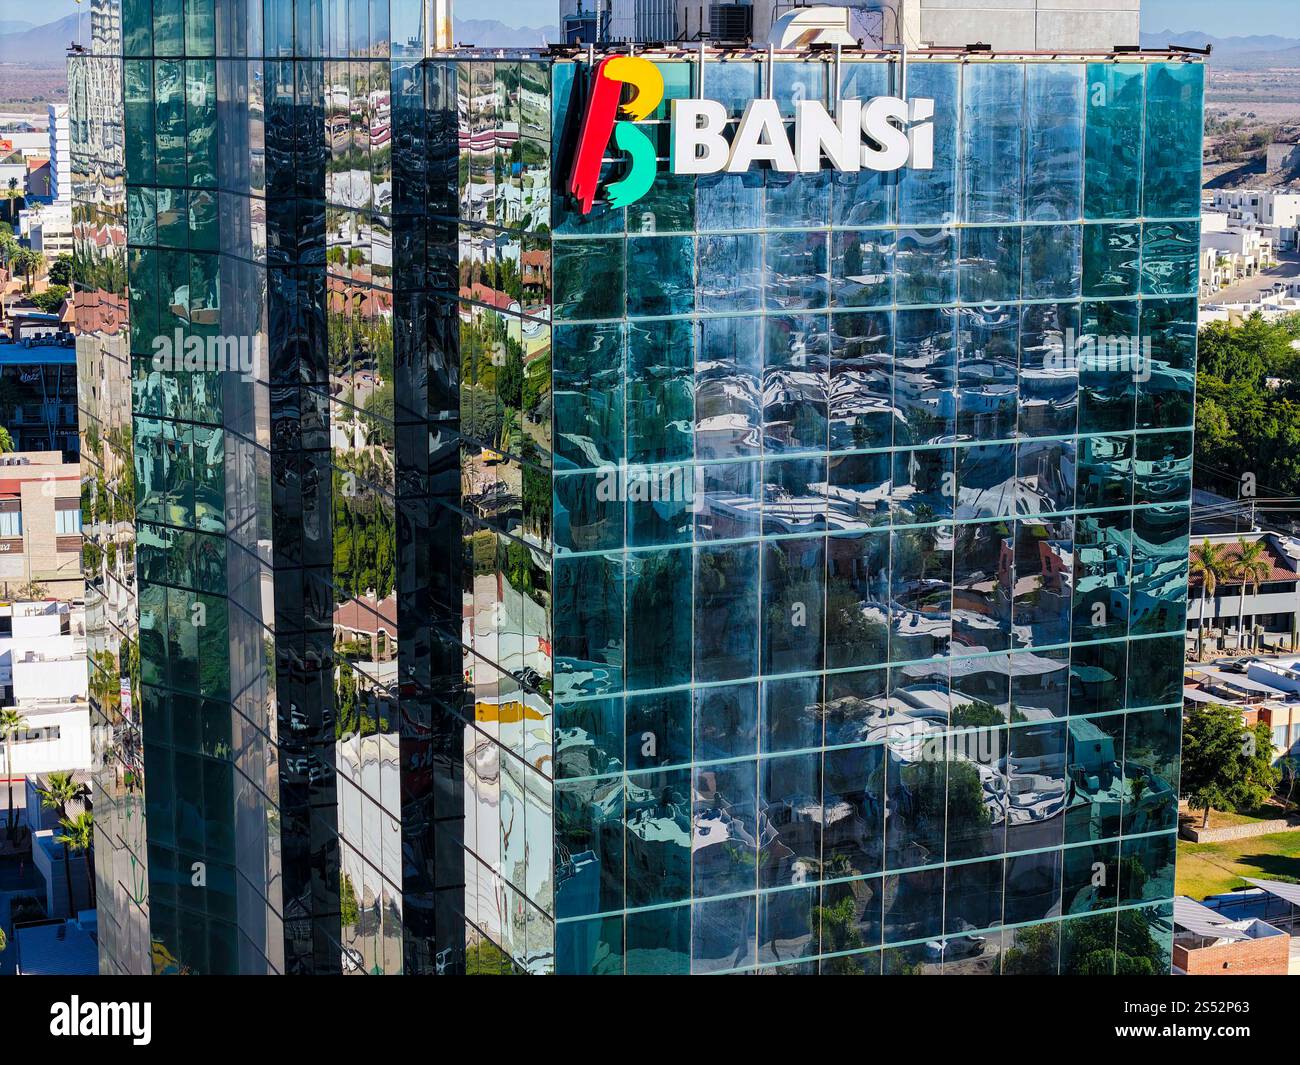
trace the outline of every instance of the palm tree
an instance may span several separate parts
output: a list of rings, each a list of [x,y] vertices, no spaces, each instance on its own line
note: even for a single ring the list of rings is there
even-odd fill
[[[11,268],[14,272],[23,274],[24,278],[23,288],[24,294],[30,294],[34,278],[39,271],[44,262],[44,257],[40,252],[27,248],[22,248],[11,257]]]
[[[1203,656],[1204,633],[1207,617],[1207,605],[1208,597],[1215,594],[1219,580],[1225,578],[1229,572],[1229,565],[1225,557],[1224,545],[1212,544],[1206,538],[1201,545],[1193,548],[1190,558],[1190,573],[1201,580],[1201,608],[1198,629],[1197,656],[1198,662]]]
[[[16,733],[26,728],[26,719],[14,708],[6,708],[0,711],[0,738],[3,738],[5,754],[5,771],[8,794],[7,821],[7,836],[12,842],[16,828],[16,813],[13,800],[13,791],[12,750]]]
[[[48,775],[46,787],[38,790],[43,808],[58,810],[59,822],[63,826],[67,821],[67,806],[80,797],[83,788],[74,779],[71,772],[53,772]],[[62,835],[55,838],[63,844],[63,849],[69,909],[69,916],[75,915],[76,910],[72,886],[69,843]]]
[[[1253,592],[1258,596],[1260,584],[1270,575],[1272,566],[1262,541],[1248,542],[1239,538],[1239,546],[1238,557],[1235,561],[1234,576],[1240,579],[1242,583],[1239,605],[1239,611],[1237,631],[1237,649],[1241,650],[1243,638],[1243,620],[1244,602],[1248,584],[1252,587]]]
[[[93,826],[93,813],[84,810],[73,819],[61,819],[60,824],[64,831],[55,838],[64,845],[66,855],[69,849],[73,852],[81,854],[85,863],[88,885],[89,907],[93,909],[96,905],[96,892],[93,850],[94,835]]]

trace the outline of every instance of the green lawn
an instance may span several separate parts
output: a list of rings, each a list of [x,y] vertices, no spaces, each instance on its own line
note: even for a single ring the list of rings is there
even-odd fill
[[[1278,803],[1267,803],[1253,809],[1241,812],[1211,810],[1208,828],[1212,829],[1228,827],[1268,820],[1282,819],[1287,816],[1285,807]],[[1202,810],[1190,810],[1185,803],[1180,805],[1180,823],[1189,823],[1197,828],[1201,826],[1204,815]]]
[[[1215,843],[1194,844],[1180,839],[1178,843],[1176,880],[1176,892],[1198,900],[1208,895],[1224,892],[1243,886],[1241,877],[1248,876],[1265,879],[1300,878],[1300,830],[1290,830],[1252,838]]]

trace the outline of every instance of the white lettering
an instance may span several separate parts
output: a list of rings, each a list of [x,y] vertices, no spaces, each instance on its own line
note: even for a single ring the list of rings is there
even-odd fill
[[[743,115],[733,140],[727,170],[732,173],[742,173],[749,170],[755,162],[769,162],[777,171],[792,172],[798,169],[776,100],[760,99],[751,102]]]
[[[855,171],[859,169],[861,160],[859,149],[861,138],[861,101],[854,99],[840,100],[839,113],[833,119],[821,103],[813,101],[800,101],[796,106],[796,156],[800,172],[815,172],[821,169],[823,152],[833,168],[842,171]]]
[[[718,101],[699,99],[676,99],[671,102],[671,171],[680,174],[706,174],[717,173],[726,167],[729,147],[723,132],[727,117],[725,107]]]

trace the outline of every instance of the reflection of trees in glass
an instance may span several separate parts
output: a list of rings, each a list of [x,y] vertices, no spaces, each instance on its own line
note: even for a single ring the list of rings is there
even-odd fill
[[[517,972],[510,958],[492,941],[484,939],[466,948],[466,975],[516,975]]]
[[[358,735],[363,737],[389,731],[389,721],[383,712],[389,705],[388,700],[365,683],[364,678],[359,679],[351,663],[344,659],[340,659],[335,673],[335,739],[339,740]],[[357,654],[368,657],[370,652],[369,645],[356,648]]]
[[[1062,926],[1062,951],[1061,972],[1074,975],[1168,975],[1170,961],[1163,947],[1153,937],[1147,919],[1141,911],[1125,910],[1118,913],[1118,928],[1114,914],[1103,914],[1064,922]]]
[[[341,922],[344,929],[355,929],[358,923],[360,914],[359,904],[354,886],[349,875],[345,871],[341,876],[340,892]]]
[[[977,728],[997,726],[1005,723],[1002,712],[988,702],[981,700],[954,705],[951,716],[951,722],[954,727],[966,727]],[[1022,722],[1028,720],[1019,709],[1012,709],[1010,716],[1011,722]]]
[[[377,491],[357,491],[355,480],[344,481],[344,472],[336,467],[332,471],[333,499],[333,540],[334,582],[338,601],[369,596],[382,601],[393,591],[395,584],[395,527],[391,512],[381,504],[381,497]],[[351,457],[335,453],[335,462],[347,465]],[[352,492],[344,492],[345,482],[352,487]]]
[[[1058,968],[1060,925],[1052,923],[1019,928],[1007,935],[1014,935],[1014,944],[1004,952],[1002,970],[1004,975],[1039,975],[1056,973]]]

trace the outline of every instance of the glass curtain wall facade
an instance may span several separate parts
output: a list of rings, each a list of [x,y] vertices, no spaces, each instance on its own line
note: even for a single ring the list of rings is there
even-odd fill
[[[423,70],[425,7],[418,1],[277,3],[272,0],[115,0],[95,5],[92,54],[69,57],[79,164],[78,310],[95,321],[80,350],[89,575],[97,723],[100,898],[112,903],[102,946],[104,970],[198,973],[420,972],[433,969],[433,791],[428,584],[432,557],[459,557],[460,528],[438,553],[427,542],[431,455],[426,424],[425,204],[429,147]]]
[[[127,292],[127,225],[120,25],[114,8],[98,0],[92,6],[89,52],[68,63],[72,178],[79,413],[82,469],[83,563],[92,737],[98,925],[103,973],[143,973],[149,971],[150,944],[147,840],[144,819],[137,586],[136,581],[132,398]]]
[[[871,97],[896,92],[896,65],[866,56],[656,55],[668,98],[642,125],[659,146],[659,178],[636,205],[581,214],[564,190],[591,73],[584,62],[532,53],[426,52],[423,5],[407,1],[135,0],[98,4],[93,54],[72,57],[86,543],[105,971],[309,973],[1168,972],[1195,359],[1202,66],[1160,55],[1097,61],[919,56],[909,67],[909,94],[936,100],[931,171],[673,176],[666,168],[668,100],[697,94],[723,101],[735,122],[748,101]],[[249,367],[212,364],[234,340],[258,355]],[[171,338],[199,361],[159,365],[159,339]]]
[[[582,216],[560,197],[553,207],[555,968],[561,972],[1086,973],[1169,972],[1195,367],[1201,65],[1159,58],[1069,62],[997,57],[965,61],[920,56],[910,65],[909,95],[935,99],[934,169],[852,173],[661,175],[641,203]],[[734,121],[751,99],[771,95],[790,116],[797,101],[896,94],[894,65],[875,61],[715,59],[661,63],[667,97],[701,95],[724,102]],[[582,63],[558,63],[553,74],[555,154],[563,160],[587,71]],[[644,125],[667,158],[666,103]]]

